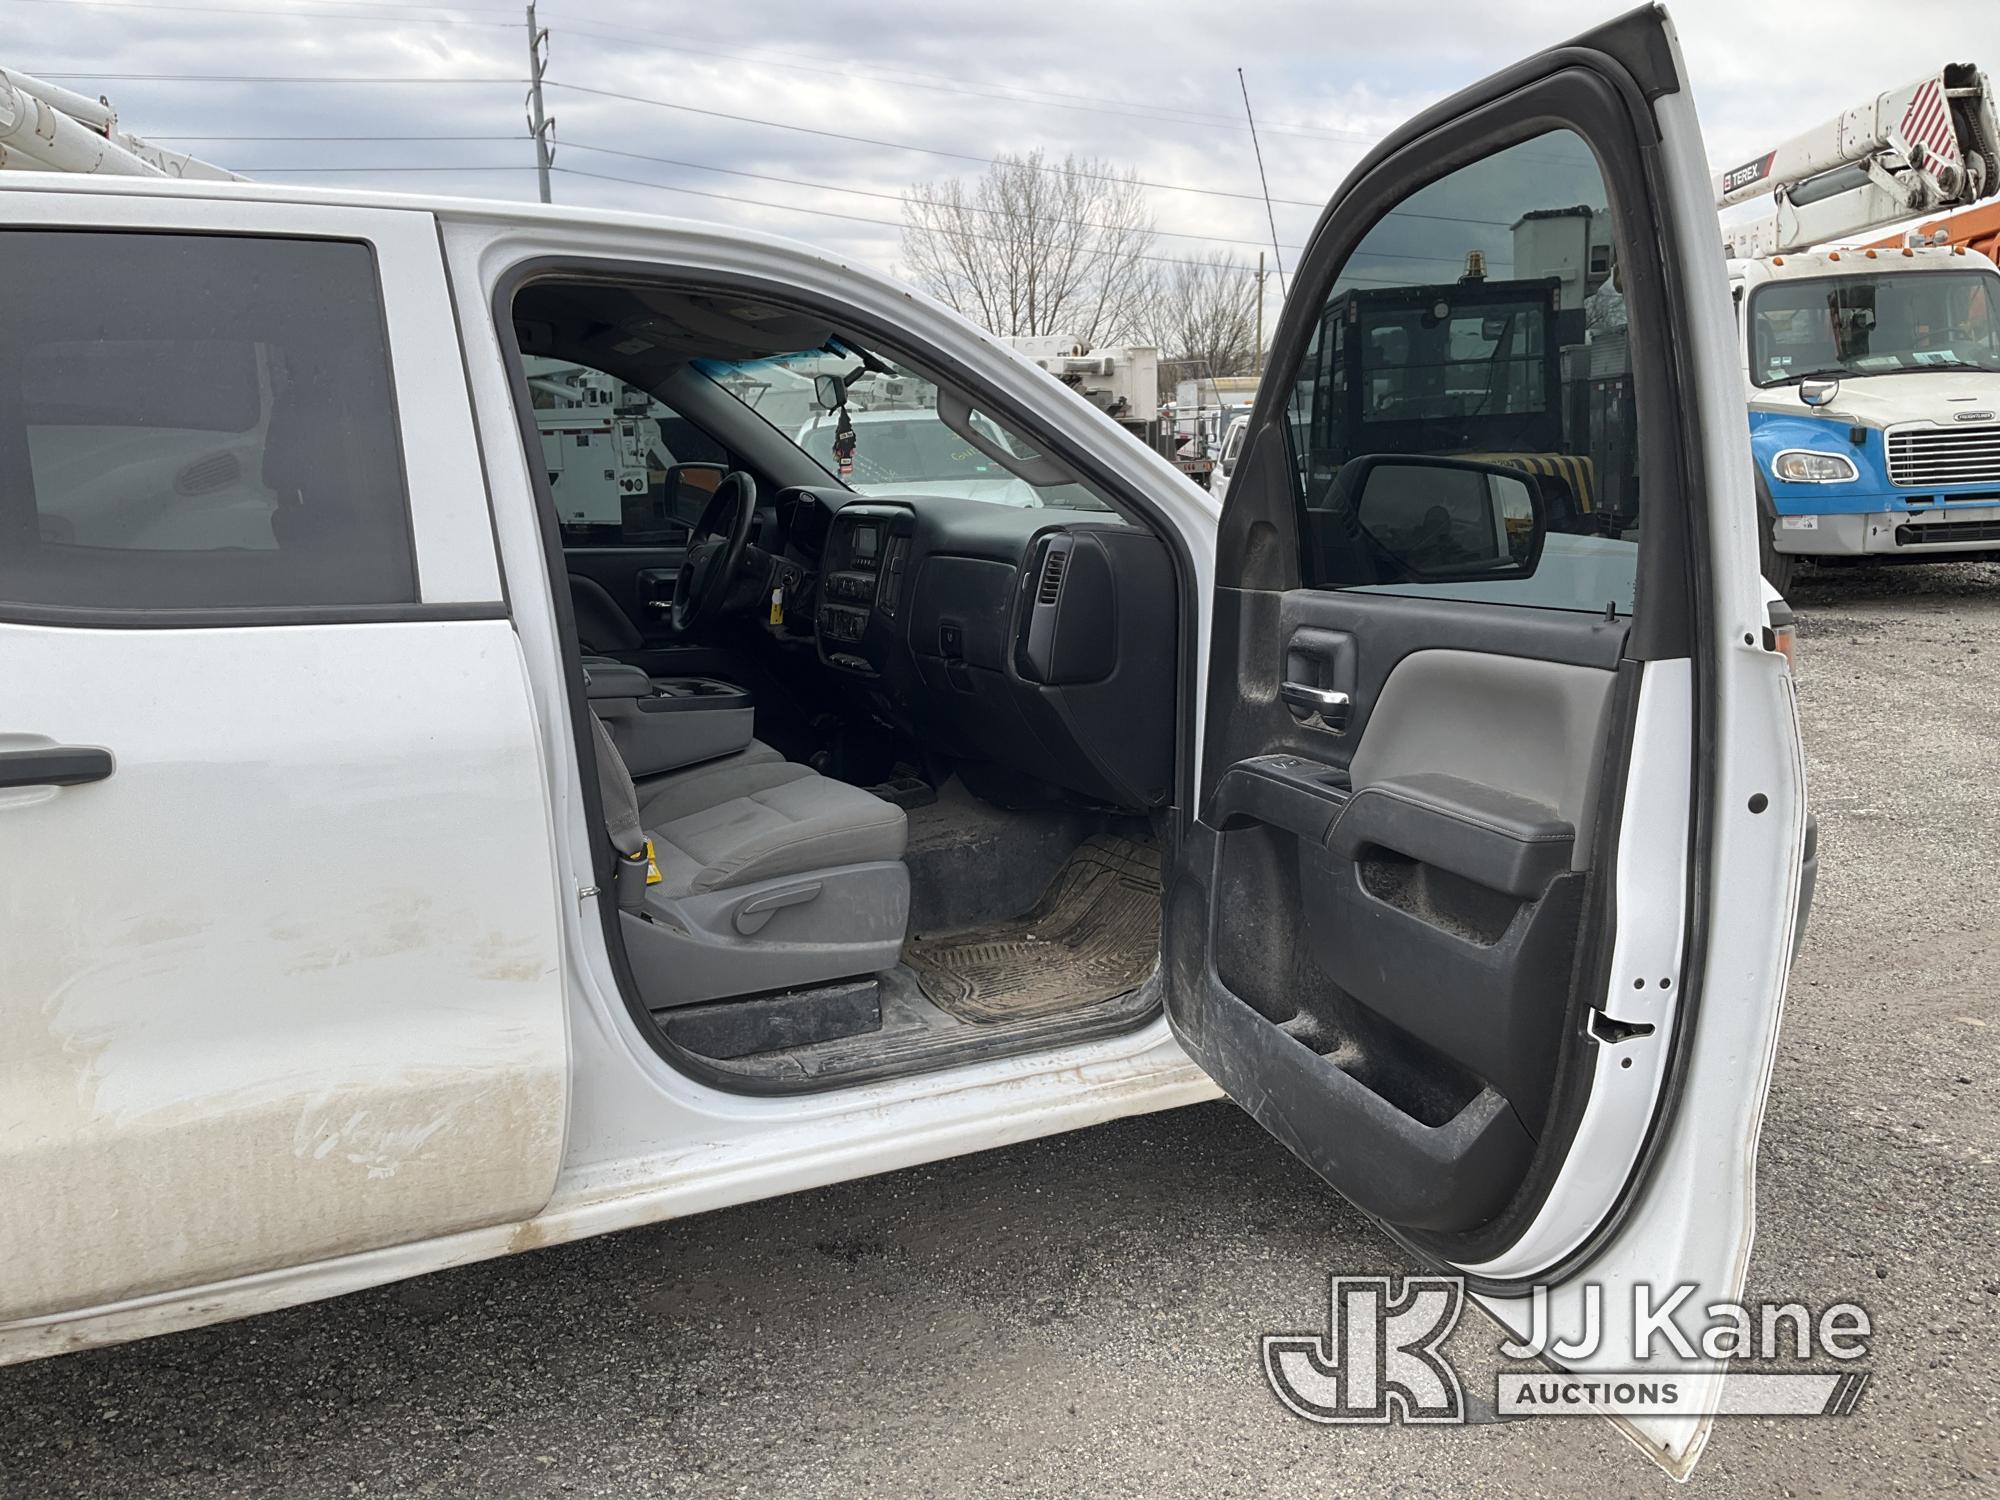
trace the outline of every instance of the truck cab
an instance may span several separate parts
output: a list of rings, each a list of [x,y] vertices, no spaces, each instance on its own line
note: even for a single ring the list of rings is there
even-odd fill
[[[1739,323],[1766,574],[1780,590],[1788,586],[1797,558],[1951,559],[2000,553],[2000,271],[1983,255],[1955,247],[1913,245],[1805,252],[1730,262],[1731,286]]]

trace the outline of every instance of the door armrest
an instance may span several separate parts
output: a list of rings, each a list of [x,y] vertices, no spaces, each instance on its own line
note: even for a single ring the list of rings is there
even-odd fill
[[[1432,865],[1482,886],[1525,900],[1540,896],[1554,878],[1572,868],[1575,828],[1552,807],[1522,796],[1441,773],[1417,773],[1373,782],[1353,793],[1326,837],[1329,850],[1342,859],[1357,859],[1371,845]]]

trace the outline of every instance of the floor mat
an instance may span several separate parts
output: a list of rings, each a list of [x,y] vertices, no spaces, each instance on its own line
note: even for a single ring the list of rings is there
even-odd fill
[[[936,936],[916,935],[907,940],[903,955],[929,1001],[948,1013],[971,1024],[999,1024],[1086,1006],[1131,991],[1149,975],[1158,957],[1161,915],[1161,879],[1158,851],[1116,836],[1097,834],[1075,849],[1030,911],[1012,920]]]

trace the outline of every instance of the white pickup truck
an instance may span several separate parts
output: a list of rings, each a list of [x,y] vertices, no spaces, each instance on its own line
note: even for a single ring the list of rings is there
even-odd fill
[[[1225,507],[999,342],[913,292],[805,244],[647,216],[216,183],[10,175],[0,181],[0,1198],[0,1362],[28,1359],[243,1315],[454,1265],[1227,1094],[1426,1264],[1462,1276],[1496,1317],[1524,1328],[1535,1287],[1563,1330],[1594,1283],[1614,1336],[1637,1284],[1699,1283],[1694,1308],[1739,1292],[1752,1229],[1754,1153],[1808,863],[1802,757],[1787,661],[1765,615],[1733,330],[1698,126],[1665,16],[1642,10],[1428,110],[1373,151],[1332,201],[1299,268]],[[1383,363],[1416,427],[1396,454],[1351,451],[1332,308],[1350,283],[1430,285],[1474,248],[1504,277],[1510,221],[1577,202],[1611,210],[1636,385],[1636,431],[1577,433],[1575,451],[1635,487],[1637,529],[1577,556],[1531,472],[1462,454],[1466,391],[1487,419],[1539,398],[1517,370]],[[600,371],[664,453],[613,516],[559,516],[529,360]],[[892,381],[935,431],[852,422],[834,447],[891,489],[862,494],[755,407],[778,369],[836,421],[857,381]],[[894,483],[941,444],[971,449],[1034,493],[1032,506]],[[1695,1414],[1630,1424],[1658,1460],[1685,1473],[1708,1429]]]

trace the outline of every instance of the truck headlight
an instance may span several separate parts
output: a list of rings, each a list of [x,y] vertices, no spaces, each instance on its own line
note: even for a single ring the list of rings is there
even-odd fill
[[[1774,478],[1787,483],[1832,484],[1856,481],[1859,477],[1856,465],[1846,455],[1810,450],[1785,450],[1774,456],[1771,467]]]

